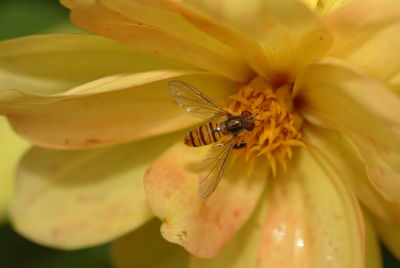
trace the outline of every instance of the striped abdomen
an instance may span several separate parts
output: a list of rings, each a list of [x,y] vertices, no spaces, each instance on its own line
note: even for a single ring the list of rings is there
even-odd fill
[[[186,135],[184,139],[184,143],[189,146],[196,147],[211,144],[217,142],[221,137],[225,135],[223,132],[223,123],[222,123],[209,122],[203,125],[202,125],[191,131]]]

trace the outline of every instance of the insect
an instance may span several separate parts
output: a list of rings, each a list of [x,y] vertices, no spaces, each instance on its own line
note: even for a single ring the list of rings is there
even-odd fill
[[[225,110],[212,99],[202,93],[197,89],[190,85],[181,81],[175,80],[168,83],[171,94],[182,109],[194,116],[205,119],[210,119],[206,123],[189,132],[184,139],[184,143],[189,146],[195,147],[213,144],[202,163],[200,175],[199,190],[199,197],[206,198],[213,193],[222,177],[226,166],[234,148],[241,148],[244,144],[237,144],[237,137],[244,131],[250,131],[254,129],[255,125],[253,114],[249,111],[244,111],[237,115],[234,115]]]

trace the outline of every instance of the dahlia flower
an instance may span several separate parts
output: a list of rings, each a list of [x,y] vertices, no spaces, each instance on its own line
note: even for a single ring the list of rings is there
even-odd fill
[[[400,258],[400,179],[400,118],[400,52],[399,48],[400,2],[396,0],[320,1],[272,0],[268,1],[130,0],[62,0],[70,11],[73,24],[94,34],[33,36],[0,43],[0,112],[6,116],[16,132],[35,145],[23,158],[18,169],[15,195],[11,207],[11,219],[16,230],[37,243],[70,250],[117,239],[112,250],[116,265],[120,267],[145,266],[150,263],[158,267],[336,267],[379,267],[381,263],[377,235]],[[186,131],[204,122],[182,111],[168,92],[167,83],[173,79],[189,83],[230,111],[237,113],[247,110],[256,115],[256,127],[239,138],[247,145],[232,152],[233,164],[227,166],[224,176],[213,194],[205,199],[198,196],[199,167],[208,147],[193,148],[185,146],[182,140]],[[162,243],[156,233],[156,221],[148,222],[154,215],[162,221],[161,234],[167,241],[180,245],[191,254],[190,258],[178,247]]]

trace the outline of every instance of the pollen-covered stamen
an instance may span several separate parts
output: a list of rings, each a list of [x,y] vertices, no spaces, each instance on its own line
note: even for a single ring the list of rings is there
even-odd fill
[[[237,114],[243,111],[249,111],[254,114],[255,124],[255,128],[251,131],[246,131],[238,136],[238,144],[246,143],[246,146],[237,152],[248,162],[253,163],[256,157],[265,157],[275,177],[277,170],[277,162],[279,162],[283,169],[287,169],[286,161],[292,157],[292,146],[305,146],[301,139],[301,134],[300,130],[303,122],[302,117],[296,113],[293,108],[291,85],[285,85],[278,88],[274,88],[259,76],[248,84],[240,89],[238,92],[230,97],[232,101],[227,109],[233,114]]]

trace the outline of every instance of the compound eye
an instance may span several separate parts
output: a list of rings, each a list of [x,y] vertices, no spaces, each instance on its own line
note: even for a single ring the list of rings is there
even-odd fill
[[[241,113],[241,117],[243,121],[244,120],[250,117],[252,117],[252,113],[249,111],[244,111]]]

